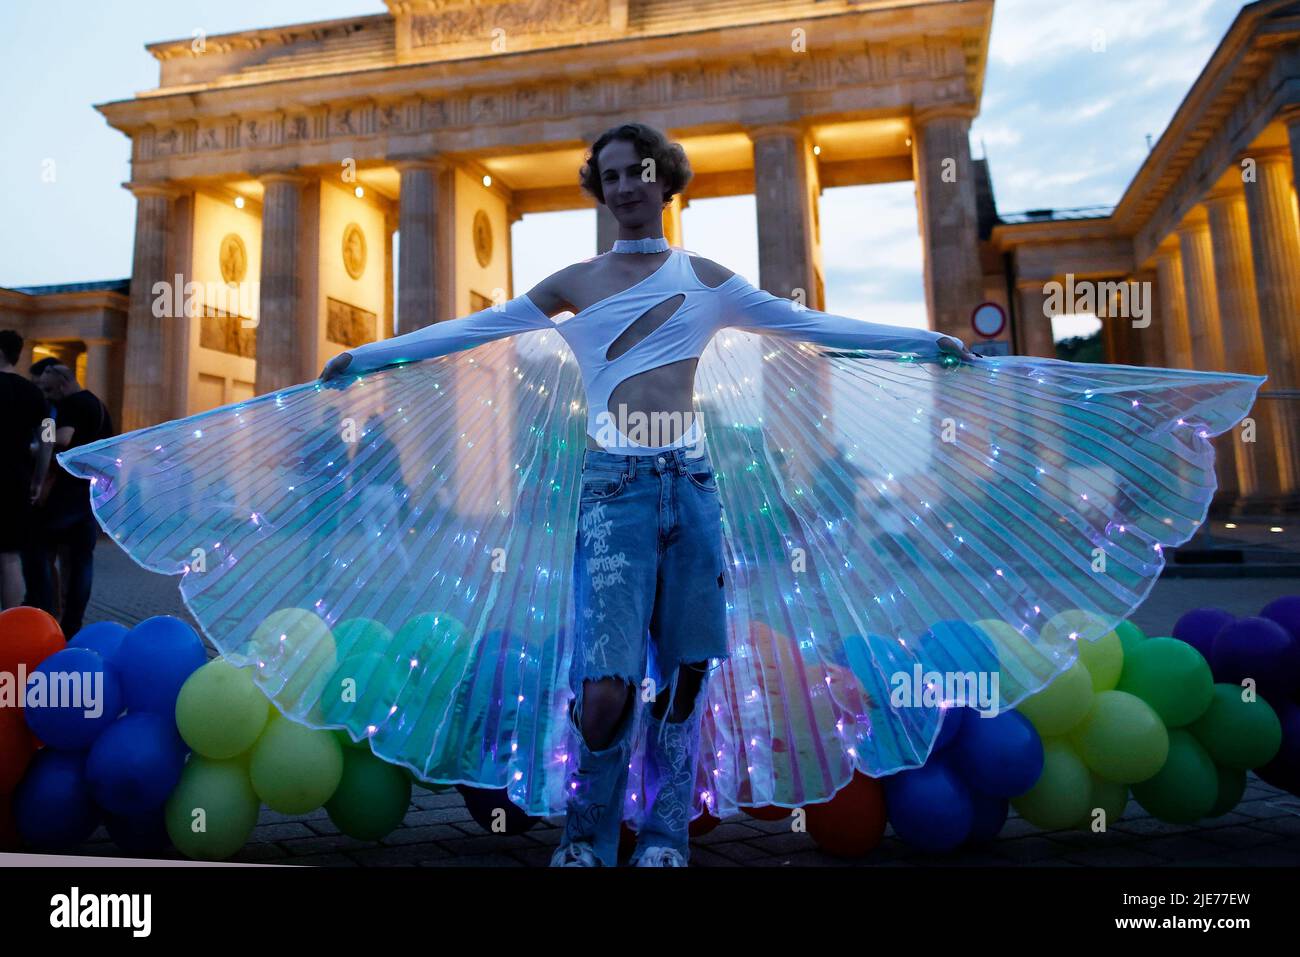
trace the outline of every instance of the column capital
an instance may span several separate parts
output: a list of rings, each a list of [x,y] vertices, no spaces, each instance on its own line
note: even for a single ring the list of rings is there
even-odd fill
[[[978,115],[978,107],[973,103],[943,103],[923,106],[915,108],[912,116],[913,124],[917,126],[923,126],[936,119],[949,118],[963,119],[970,122]]]
[[[179,185],[166,181],[132,181],[121,184],[124,188],[131,192],[137,199],[148,196],[160,196],[170,199],[178,198],[183,192]]]
[[[1276,114],[1276,118],[1290,125],[1300,124],[1300,103],[1288,103],[1282,105],[1278,110]]]
[[[1181,257],[1181,247],[1176,233],[1170,233],[1158,246],[1153,254],[1156,261],[1172,259]]]
[[[1204,196],[1202,201],[1207,208],[1231,205],[1236,202],[1244,202],[1244,186],[1240,184],[1232,185],[1213,189]]]
[[[285,182],[300,186],[305,185],[309,182],[309,178],[301,173],[290,170],[274,170],[256,174],[256,179],[265,186],[272,183]]]
[[[1239,166],[1241,160],[1251,159],[1262,165],[1272,165],[1291,162],[1292,156],[1290,149],[1286,145],[1261,149],[1250,149],[1243,151],[1238,162]]]
[[[1198,204],[1192,208],[1175,228],[1175,232],[1180,236],[1191,233],[1198,233],[1208,230],[1209,226],[1207,213],[1205,207]]]
[[[799,139],[807,135],[806,129],[797,123],[772,123],[746,127],[745,132],[753,142],[763,138],[778,136]]]
[[[437,174],[450,167],[451,163],[445,156],[439,155],[431,156],[407,157],[390,158],[391,165],[398,170],[399,174],[408,170],[424,170]]]

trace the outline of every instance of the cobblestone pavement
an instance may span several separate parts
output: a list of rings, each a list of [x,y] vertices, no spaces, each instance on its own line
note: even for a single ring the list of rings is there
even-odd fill
[[[1123,817],[1102,834],[1080,831],[1040,831],[1013,813],[997,840],[984,847],[938,857],[911,850],[889,830],[880,846],[863,859],[846,861],[821,852],[806,833],[793,833],[789,821],[765,822],[743,816],[725,822],[692,844],[693,866],[911,866],[915,865],[1300,866],[1300,800],[1251,776],[1241,804],[1227,815],[1190,827],[1157,822],[1131,800]],[[380,843],[362,842],[341,835],[322,809],[303,816],[285,816],[264,808],[253,837],[234,861],[340,866],[544,866],[560,838],[559,820],[543,821],[521,835],[495,835],[476,825],[456,791],[436,793],[417,788],[403,824]],[[1255,614],[1272,598],[1300,592],[1300,578],[1162,578],[1132,619],[1150,635],[1168,634],[1179,615],[1200,605],[1216,605],[1239,615]],[[87,622],[108,619],[131,625],[151,615],[172,614],[193,621],[180,602],[175,578],[146,573],[105,539],[97,551],[96,583]],[[77,853],[120,856],[102,828]]]

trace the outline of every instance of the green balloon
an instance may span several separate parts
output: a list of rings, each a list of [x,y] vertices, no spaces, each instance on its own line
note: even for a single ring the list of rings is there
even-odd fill
[[[271,808],[284,814],[302,814],[321,806],[330,798],[338,786],[343,770],[343,750],[334,734],[329,731],[311,729],[276,714],[253,748],[249,771],[254,792]]]
[[[1088,813],[1079,824],[1080,828],[1091,831],[1101,832],[1109,827],[1115,822],[1121,819],[1129,801],[1129,785],[1108,780],[1090,771],[1091,781],[1091,794]]]
[[[1184,727],[1201,716],[1209,706],[1214,692],[1214,682],[1209,666],[1202,655],[1193,646],[1170,637],[1149,638],[1127,655],[1118,688],[1140,698],[1153,708],[1168,728]]]
[[[1137,647],[1143,642],[1147,640],[1145,633],[1136,625],[1130,621],[1126,620],[1117,625],[1114,630],[1120,640],[1125,658]]]
[[[1042,737],[1056,737],[1067,733],[1083,719],[1090,709],[1094,695],[1091,676],[1085,666],[1076,661],[1070,668],[1055,677],[1047,687],[1021,702],[1016,708],[1031,722]]]
[[[265,727],[269,716],[270,705],[266,696],[253,681],[251,669],[238,668],[218,657],[193,672],[179,691],[176,707],[176,723],[182,738],[193,751],[205,757],[221,760],[235,757],[251,748]]]
[[[1041,776],[1033,788],[1010,802],[1020,815],[1034,825],[1043,829],[1058,829],[1076,826],[1088,813],[1092,794],[1091,777],[1087,768],[1064,738],[1044,739],[1044,766]]]
[[[1166,762],[1169,744],[1168,731],[1154,710],[1138,697],[1122,691],[1110,690],[1095,695],[1092,707],[1086,717],[1068,734],[1071,742],[1087,766],[1101,776],[1113,781],[1131,784],[1153,777]]]
[[[358,749],[345,749],[342,778],[334,794],[325,805],[329,817],[344,834],[359,840],[377,841],[399,826],[410,805],[411,785],[405,770]]]
[[[1180,728],[1170,729],[1167,761],[1156,775],[1132,786],[1133,795],[1140,805],[1157,818],[1170,823],[1187,824],[1193,823],[1208,815],[1216,802],[1219,790],[1218,772],[1210,756],[1190,732]]]
[[[248,840],[258,820],[260,804],[249,780],[246,766],[239,760],[219,761],[192,754],[184,768],[180,780],[164,806],[165,825],[173,844],[184,854],[192,859],[214,861],[227,859],[240,850]]]
[[[1237,685],[1220,683],[1214,685],[1212,701],[1202,716],[1190,725],[1190,730],[1217,764],[1236,769],[1256,768],[1268,763],[1277,753],[1281,744],[1281,725],[1276,713],[1262,697],[1243,702],[1244,689]]]
[[[1210,818],[1219,817],[1233,810],[1240,801],[1245,791],[1247,780],[1247,772],[1243,769],[1226,768],[1220,765],[1215,765],[1218,777],[1218,790],[1215,803],[1206,816]]]

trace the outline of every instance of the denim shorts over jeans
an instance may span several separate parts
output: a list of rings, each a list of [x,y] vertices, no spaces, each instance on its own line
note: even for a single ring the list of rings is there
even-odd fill
[[[702,701],[706,699],[708,673],[727,655],[725,596],[726,575],[721,534],[721,506],[716,477],[707,453],[697,447],[686,447],[633,456],[585,450],[574,562],[576,642],[568,679],[575,698],[570,717],[577,744],[561,850],[571,842],[588,842],[603,865],[615,865],[628,769],[632,716],[624,718],[612,744],[598,751],[591,751],[580,732],[584,681],[619,678],[636,688],[646,676],[652,679],[654,691],[672,705],[680,667],[698,667],[705,672],[687,720],[671,723],[671,706],[662,719],[651,718],[646,760],[646,799],[634,863],[649,846],[663,846],[689,856],[688,829],[696,772]]]

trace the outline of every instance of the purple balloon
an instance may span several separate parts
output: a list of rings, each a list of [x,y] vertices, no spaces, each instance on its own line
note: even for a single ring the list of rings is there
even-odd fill
[[[1261,610],[1260,617],[1271,619],[1286,629],[1296,641],[1300,641],[1300,595],[1289,595],[1277,599],[1271,602]]]
[[[1270,702],[1276,710],[1282,727],[1282,741],[1277,755],[1267,764],[1254,770],[1256,774],[1267,783],[1300,796],[1300,707],[1290,701]]]
[[[1224,609],[1207,607],[1188,612],[1179,618],[1172,631],[1172,637],[1189,644],[1200,652],[1209,664],[1216,681],[1221,680],[1213,656],[1213,643],[1216,636],[1224,627],[1236,621],[1236,617]]]
[[[1245,679],[1254,679],[1259,690],[1270,702],[1291,698],[1300,687],[1300,644],[1285,628],[1269,618],[1251,617],[1242,619],[1226,627],[1216,636],[1213,647],[1216,682],[1238,685]]]

